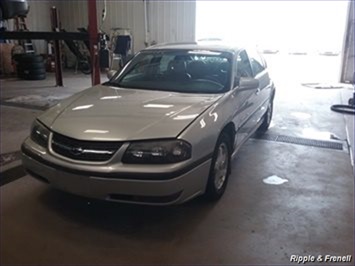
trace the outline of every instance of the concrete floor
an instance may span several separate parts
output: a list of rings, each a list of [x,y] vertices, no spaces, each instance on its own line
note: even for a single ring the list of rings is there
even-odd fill
[[[354,255],[354,174],[348,149],[341,151],[252,139],[243,146],[233,164],[232,174],[224,197],[216,204],[207,203],[201,197],[183,205],[165,208],[128,205],[89,200],[50,189],[45,185],[27,175],[0,187],[0,242],[0,264],[34,264],[38,265],[63,264],[89,264],[93,265],[112,264],[276,264],[284,265],[290,264],[290,255]],[[345,129],[350,118],[330,111],[328,105],[342,102],[342,90],[317,90],[301,86],[299,81],[293,81],[277,72],[278,62],[271,59],[270,66],[274,66],[274,78],[278,89],[275,105],[275,114],[270,134],[277,134],[330,140],[332,134],[342,141],[350,138]],[[31,120],[41,111],[9,106],[7,100],[21,95],[64,96],[78,91],[91,84],[89,77],[65,73],[67,88],[52,88],[53,77],[41,82],[30,83],[23,81],[1,80],[1,154],[18,150],[21,142],[28,134]],[[272,175],[276,175],[288,181],[280,185],[264,184],[263,179]],[[48,98],[34,100],[31,105],[43,107],[49,102]],[[340,265],[354,265],[349,262]]]

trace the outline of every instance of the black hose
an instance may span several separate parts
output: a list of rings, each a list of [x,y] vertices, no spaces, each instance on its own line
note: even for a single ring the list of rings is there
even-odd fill
[[[346,114],[350,114],[354,115],[355,113],[355,105],[348,105],[336,104],[331,106],[331,110],[337,112]]]

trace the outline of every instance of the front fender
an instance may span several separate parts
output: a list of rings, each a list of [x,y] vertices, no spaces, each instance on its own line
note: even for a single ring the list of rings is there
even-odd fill
[[[177,137],[183,139],[187,141],[192,144],[192,157],[197,160],[213,153],[218,138],[225,126],[232,121],[233,109],[233,101],[231,97],[231,92],[228,92],[215,103],[211,106],[201,115],[187,128]]]

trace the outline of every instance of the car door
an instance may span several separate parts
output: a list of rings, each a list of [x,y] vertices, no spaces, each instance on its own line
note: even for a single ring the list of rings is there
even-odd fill
[[[254,128],[256,123],[254,115],[257,110],[257,103],[256,105],[258,94],[257,96],[258,89],[242,90],[239,85],[240,78],[253,78],[253,73],[248,56],[245,50],[243,50],[238,54],[237,53],[235,61],[234,78],[234,92],[233,97],[235,97],[236,114],[234,117],[234,123],[237,127],[236,142],[237,145],[244,142],[253,128]]]
[[[272,93],[272,82],[269,75],[266,64],[262,57],[258,53],[257,51],[249,50],[248,53],[251,66],[253,73],[253,77],[259,81],[259,87],[256,92],[255,103],[258,107],[256,112],[255,112],[253,120],[258,122],[262,119],[267,109],[268,104]]]

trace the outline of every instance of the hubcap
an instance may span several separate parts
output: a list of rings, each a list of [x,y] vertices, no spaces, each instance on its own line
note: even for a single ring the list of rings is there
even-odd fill
[[[228,149],[226,144],[222,142],[218,148],[218,152],[214,167],[214,179],[215,189],[220,190],[225,182],[227,174],[228,166]]]

